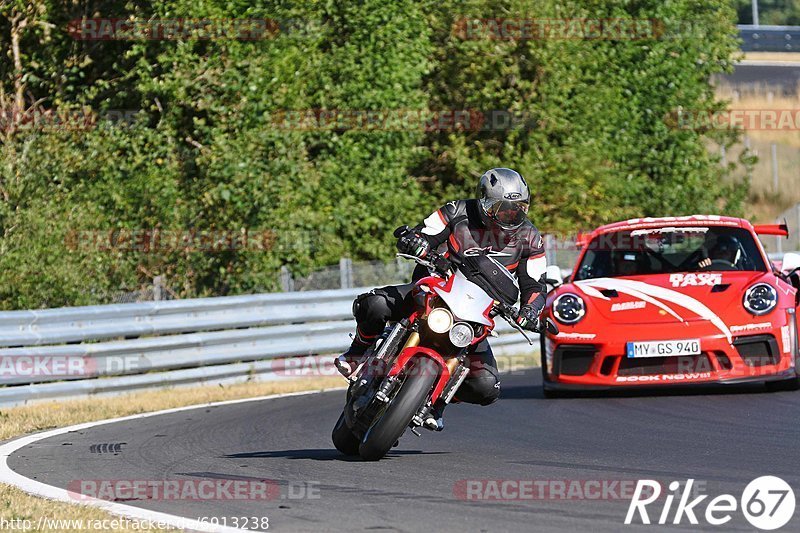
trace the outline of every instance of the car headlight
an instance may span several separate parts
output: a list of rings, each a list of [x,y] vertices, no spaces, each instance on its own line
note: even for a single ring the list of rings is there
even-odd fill
[[[468,324],[460,321],[453,326],[449,333],[449,339],[454,346],[461,348],[468,346],[472,341],[474,337],[474,332],[472,327]]]
[[[428,326],[434,333],[445,333],[453,326],[453,316],[451,312],[444,308],[436,308],[431,311],[427,319]]]
[[[743,305],[747,311],[754,315],[763,315],[774,309],[777,304],[777,291],[770,285],[766,283],[757,283],[746,290],[743,299]]]
[[[574,324],[581,320],[585,314],[585,305],[583,299],[578,295],[571,293],[565,293],[556,298],[553,305],[553,314],[558,321],[567,324]]]

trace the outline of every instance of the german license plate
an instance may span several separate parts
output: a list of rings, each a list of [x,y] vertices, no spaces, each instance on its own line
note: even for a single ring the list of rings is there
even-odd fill
[[[626,353],[628,358],[663,357],[675,356],[698,355],[701,353],[699,339],[687,339],[685,340],[673,340],[659,341],[637,342],[628,342],[626,345]]]

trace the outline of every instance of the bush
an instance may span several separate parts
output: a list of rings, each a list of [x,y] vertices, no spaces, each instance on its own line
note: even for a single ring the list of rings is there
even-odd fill
[[[171,0],[147,6],[111,0],[71,6],[42,1],[4,3],[0,20],[0,108],[13,109],[19,88],[31,109],[97,113],[100,117],[135,111],[132,124],[100,122],[84,129],[26,128],[7,115],[0,148],[0,308],[9,309],[105,302],[109,292],[136,289],[161,274],[181,298],[278,289],[278,271],[285,265],[302,274],[345,257],[380,260],[393,255],[392,229],[403,223],[413,224],[451,198],[473,196],[476,178],[490,166],[511,166],[527,176],[536,198],[531,217],[546,231],[567,231],[630,216],[740,211],[743,186],[722,186],[727,170],[705,148],[706,137],[730,144],[736,136],[673,128],[668,119],[676,109],[718,109],[709,80],[713,74],[730,69],[736,46],[733,9],[723,1],[697,2],[540,2],[532,15],[527,1],[471,1],[276,3],[258,7],[235,2]],[[144,19],[210,18],[274,19],[286,30],[261,40],[80,41],[69,36],[68,23],[89,13]],[[470,17],[658,19],[663,35],[635,40],[507,40],[462,38],[463,21]],[[525,120],[509,128],[405,127],[387,130],[341,127],[298,129],[285,117],[310,110],[369,111],[447,116],[460,111],[507,111]],[[247,235],[261,245],[210,251],[178,246],[136,251],[120,245],[107,250],[87,236],[96,230],[114,239],[113,231]],[[21,72],[14,61],[12,33],[19,35]]]

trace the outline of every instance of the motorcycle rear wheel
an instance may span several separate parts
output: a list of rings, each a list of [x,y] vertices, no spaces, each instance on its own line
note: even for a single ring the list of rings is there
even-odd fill
[[[359,440],[352,432],[345,422],[344,412],[342,413],[339,418],[332,432],[332,441],[337,450],[348,456],[357,456],[359,453]]]
[[[436,362],[426,357],[417,357],[411,364],[408,376],[386,410],[371,426],[362,439],[358,451],[363,460],[374,461],[381,459],[394,445],[402,435],[414,416],[427,399],[430,392],[438,377],[438,370]]]

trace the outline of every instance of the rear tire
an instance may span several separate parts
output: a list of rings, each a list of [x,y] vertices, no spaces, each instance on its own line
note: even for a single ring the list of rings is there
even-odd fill
[[[416,358],[410,367],[410,374],[406,379],[383,415],[374,422],[361,441],[358,452],[363,459],[369,461],[375,461],[384,457],[402,435],[414,416],[427,399],[430,392],[438,377],[438,366],[436,362],[426,357],[421,356]]]
[[[339,418],[332,432],[332,441],[337,450],[348,456],[356,456],[359,452],[359,441],[345,423],[344,413],[342,413]]]

